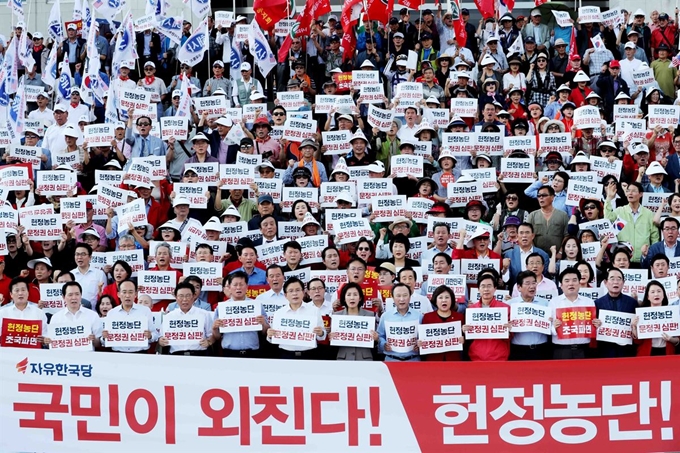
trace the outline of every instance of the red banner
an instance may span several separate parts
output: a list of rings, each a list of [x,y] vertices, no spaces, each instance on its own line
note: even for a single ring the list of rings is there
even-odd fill
[[[27,348],[41,348],[41,344],[37,340],[42,334],[42,321],[38,320],[30,320],[3,318],[0,333],[0,346],[4,347]]]
[[[561,308],[556,310],[556,319],[560,320],[561,324],[557,331],[558,338],[563,339],[573,339],[584,338],[591,339],[596,337],[596,330],[591,323],[596,317],[596,311],[595,307],[574,307],[572,308]]]
[[[337,88],[336,93],[344,93],[349,92],[352,86],[352,72],[344,72],[342,73],[336,73],[332,74],[333,80],[336,84]]]

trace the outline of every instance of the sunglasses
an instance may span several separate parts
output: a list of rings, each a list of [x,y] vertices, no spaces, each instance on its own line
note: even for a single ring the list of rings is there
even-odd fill
[[[223,68],[223,67],[219,65],[215,65],[214,64],[213,69],[222,68]]]
[[[506,200],[511,201],[517,201],[518,199],[518,197],[514,196],[513,196],[506,197]]]
[[[136,124],[138,125],[137,126],[143,127],[147,126],[149,126],[152,124],[148,122],[141,122]]]
[[[584,210],[594,210],[598,208],[594,205],[588,205],[584,207]]]
[[[145,68],[145,72],[149,72],[154,71],[154,68]]]
[[[368,247],[360,247],[356,249],[359,251],[370,251],[370,248]]]
[[[285,116],[286,114],[282,112],[276,112],[271,115],[275,116]]]
[[[544,62],[544,63],[548,61],[545,59],[537,59],[536,61],[540,63],[540,62]]]
[[[543,198],[551,196],[550,194],[539,194],[538,193],[537,198]]]
[[[252,146],[254,145],[245,144],[240,146],[241,149],[246,149],[254,147]]]
[[[162,234],[163,233],[170,233],[174,231],[173,229],[169,228],[164,228],[160,230]]]

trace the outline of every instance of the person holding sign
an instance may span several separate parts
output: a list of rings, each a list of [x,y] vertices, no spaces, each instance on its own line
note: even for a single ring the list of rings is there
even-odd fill
[[[510,339],[479,339],[473,340],[469,348],[469,356],[471,361],[507,361],[510,354]],[[468,305],[468,310],[472,310],[482,308],[507,308],[509,319],[510,307],[505,303],[500,301],[495,298],[495,292],[497,289],[497,279],[490,273],[483,273],[478,278],[478,285],[480,297],[479,302]],[[463,332],[469,332],[471,327],[465,324],[462,328]],[[506,327],[509,330],[511,326],[509,323]]]
[[[557,297],[552,298],[549,304],[552,313],[553,323],[552,331],[553,353],[553,359],[581,359],[586,357],[586,351],[590,343],[590,334],[579,332],[572,336],[565,327],[569,327],[571,331],[576,330],[576,325],[565,323],[579,319],[577,315],[585,312],[579,308],[595,308],[595,303],[590,299],[579,295],[581,275],[575,267],[568,267],[559,274],[559,281],[563,294]],[[597,328],[602,324],[599,320],[595,319],[586,322]]]
[[[92,351],[100,345],[100,339],[103,327],[102,322],[98,315],[93,311],[82,306],[81,302],[82,298],[82,290],[80,284],[76,282],[66,282],[62,288],[62,296],[65,303],[65,307],[53,314],[50,321],[51,335],[55,334],[55,328],[62,327],[79,329],[77,328],[82,328],[90,343],[90,351]],[[58,340],[58,337],[44,337],[45,344],[50,345],[53,340]],[[61,348],[68,348],[68,346],[58,346]]]
[[[392,294],[394,301],[394,309],[386,311],[381,317],[377,331],[379,336],[379,353],[385,353],[385,362],[408,361],[421,361],[417,352],[418,346],[414,340],[412,347],[409,343],[412,337],[409,337],[398,329],[399,324],[415,324],[416,326],[421,323],[422,317],[421,311],[410,308],[410,300],[412,293],[411,287],[403,283],[397,283],[392,289]],[[408,326],[404,328],[407,330],[412,326]],[[389,329],[386,324],[390,324]],[[403,341],[404,345],[400,345]]]
[[[10,324],[22,324],[22,321],[38,321],[40,326],[35,340],[37,344],[41,344],[45,341],[43,336],[47,331],[47,318],[44,312],[35,304],[29,303],[28,298],[30,282],[26,279],[21,277],[17,277],[11,280],[9,287],[9,292],[13,303],[0,308],[0,346],[10,346],[8,343],[9,338],[12,334]]]
[[[659,226],[662,233],[662,240],[653,244],[642,251],[641,267],[646,268],[650,268],[650,259],[654,258],[656,255],[661,254],[670,259],[680,256],[680,247],[678,247],[678,231],[680,228],[680,222],[677,218],[668,216],[664,219]]]
[[[607,310],[615,312],[634,314],[638,304],[636,300],[629,296],[622,293],[625,277],[622,271],[616,268],[610,268],[606,273],[604,283],[608,293],[594,301],[597,309],[597,316],[600,317],[600,310]],[[597,352],[599,357],[604,358],[627,357],[633,357],[635,353],[634,347],[627,345],[619,345],[611,342],[597,341]]]
[[[195,306],[194,301],[196,297],[194,286],[189,283],[183,282],[178,284],[175,290],[175,296],[177,303],[179,309],[173,310],[165,315],[163,321],[163,326],[159,340],[160,347],[165,347],[170,346],[169,351],[171,355],[202,356],[206,356],[207,348],[217,340],[212,337],[212,317],[210,312]],[[191,336],[196,337],[198,333],[203,333],[203,337],[199,339],[194,339],[188,340],[180,345],[170,344],[170,340],[167,336],[166,325],[171,326],[176,323],[180,323],[188,325],[190,330],[185,331],[187,337]]]
[[[523,331],[514,333],[511,342],[511,347],[510,360],[545,360],[549,358],[550,349],[549,351],[548,335],[535,331]],[[533,304],[547,308],[549,302],[544,298],[536,298],[537,286],[537,275],[531,271],[526,270],[519,273],[517,277],[517,287],[521,296],[508,300],[508,305],[523,303]],[[512,323],[514,328],[515,321],[513,318]]]
[[[339,302],[343,309],[339,311],[332,313],[332,317],[341,316],[352,316],[375,317],[375,313],[362,308],[364,303],[364,296],[360,285],[353,283],[348,283],[343,286],[341,292]],[[373,361],[373,349],[365,347],[339,346],[337,354],[337,360]],[[379,337],[375,329],[368,332],[372,337],[374,341],[378,341]],[[338,338],[339,334],[332,331],[329,335],[331,340]]]
[[[125,140],[131,147],[131,155],[127,165],[129,166],[133,158],[137,157],[160,156],[165,156],[167,153],[167,145],[160,138],[150,135],[152,122],[150,118],[146,116],[141,116],[136,120],[137,132],[134,132],[133,122],[135,108],[130,108],[128,111],[129,118],[126,131]]]
[[[674,355],[676,347],[680,344],[680,337],[672,337],[664,332],[657,338],[638,339],[638,325],[640,320],[638,314],[633,318],[632,325],[632,335],[637,346],[637,356],[653,356]],[[647,286],[641,306],[642,308],[668,306],[668,298],[664,286],[658,282],[652,279]]]
[[[303,303],[305,290],[303,282],[294,276],[285,282],[283,289],[288,303],[274,313],[272,320],[272,326],[278,326],[283,318],[289,326],[291,319],[301,320],[304,325],[306,321],[310,321],[313,327],[312,331],[315,335],[315,340],[318,341],[324,340],[327,336],[322,317],[317,308],[313,304]],[[285,359],[313,359],[316,346],[280,344],[280,358]],[[273,328],[267,329],[267,337],[269,341],[278,336],[279,332]]]
[[[458,311],[458,304],[456,303],[455,294],[451,288],[442,285],[435,290],[432,296],[432,305],[436,306],[436,310],[423,315],[422,324],[432,324],[456,322],[464,323],[464,315]],[[461,351],[449,351],[447,352],[423,355],[422,358],[426,361],[461,361]],[[461,345],[464,343],[465,339],[462,333],[458,339]],[[420,339],[418,345],[420,348]]]
[[[135,303],[137,296],[137,284],[130,279],[120,283],[118,292],[121,304],[109,311],[106,317],[107,320],[135,322],[140,320],[142,324],[144,336],[148,341],[145,346],[112,346],[113,352],[130,353],[147,353],[150,344],[157,340],[156,330],[154,327],[153,317],[150,309],[143,305]],[[102,338],[106,341],[110,333],[106,330],[102,330]],[[108,346],[104,342],[103,346]]]

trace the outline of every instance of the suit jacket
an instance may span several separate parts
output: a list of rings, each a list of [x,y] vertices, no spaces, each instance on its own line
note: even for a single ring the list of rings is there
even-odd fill
[[[617,95],[622,92],[629,95],[629,88],[625,80],[623,80],[620,76],[617,81],[619,85],[617,90],[614,89],[614,78],[610,75],[603,75],[598,78],[596,84],[600,90],[600,94],[603,99],[603,104],[607,113],[608,122],[612,122],[612,119],[614,100]]]
[[[536,26],[531,23],[527,23],[522,30],[522,34],[524,39],[529,36],[534,37],[536,41],[537,46],[541,45],[545,45],[546,49],[550,48],[550,31],[546,24],[540,24]]]
[[[338,348],[337,360],[371,361],[373,360],[373,349],[367,348],[351,347],[343,346]],[[373,312],[360,308],[359,311],[359,316],[376,316]],[[333,313],[333,316],[338,316],[347,315],[347,308],[342,309],[344,310]]]
[[[649,247],[647,255],[641,260],[641,266],[644,268],[649,268],[652,258],[658,254],[665,254],[664,240],[662,240],[653,244]],[[680,256],[680,241],[676,245],[675,252],[674,256],[668,256],[669,259]]]
[[[513,285],[514,285],[518,274],[522,271],[521,260],[521,256],[520,249],[519,245],[515,245],[512,249],[504,253],[503,258],[510,258],[510,279]],[[545,263],[543,275],[547,277],[547,272],[549,260],[549,255],[541,249],[533,245],[534,252],[541,255]]]
[[[146,59],[156,62],[160,59],[158,58],[161,48],[161,43],[159,34],[152,32],[151,37],[150,55]],[[144,33],[142,32],[136,34],[137,52],[140,59],[144,59]]]
[[[148,148],[143,149],[143,141],[139,133],[133,131],[133,128],[127,128],[126,131],[125,141],[131,146],[131,159],[127,162],[131,162],[132,158],[138,157],[159,156],[165,156],[167,153],[166,143],[159,138],[151,135],[147,135],[148,143]]]
[[[208,132],[209,127],[205,126],[203,128],[203,133],[208,137],[210,145],[210,155],[213,157],[218,158],[219,156],[220,145],[221,139],[217,130],[211,131],[213,132]],[[237,154],[240,148],[238,144],[228,145],[227,158],[226,163],[235,163]],[[236,124],[234,127],[238,127]]]

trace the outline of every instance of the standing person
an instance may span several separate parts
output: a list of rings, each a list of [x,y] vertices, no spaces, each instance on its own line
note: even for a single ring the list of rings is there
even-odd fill
[[[234,81],[231,94],[234,107],[240,107],[250,103],[250,97],[252,92],[256,91],[260,93],[264,93],[261,83],[252,77],[252,66],[247,62],[242,63],[240,68],[241,78]]]
[[[109,311],[106,317],[109,321],[110,319],[123,321],[128,319],[132,316],[137,316],[145,317],[147,321],[144,333],[150,344],[157,341],[157,334],[156,330],[153,326],[153,317],[150,309],[143,305],[135,303],[137,296],[137,286],[135,282],[128,280],[123,282],[119,286],[119,297],[122,304]],[[130,353],[145,353],[149,350],[149,345],[145,347],[112,347],[113,352]],[[102,330],[102,338],[106,341],[108,334],[108,330]]]
[[[91,258],[93,251],[91,247],[85,243],[78,243],[75,248],[75,259],[77,267],[71,271],[74,276],[76,281],[83,287],[82,298],[91,304],[91,306],[95,306],[98,299],[107,281],[106,274],[100,269],[96,269],[91,266]]]
[[[35,304],[29,303],[29,288],[30,284],[27,279],[20,277],[13,278],[9,285],[9,294],[13,303],[6,305],[0,309],[0,325],[2,325],[4,319],[13,320],[34,320],[41,321],[41,334],[37,338],[37,342],[42,344],[47,330],[47,318],[44,312]]]
[[[537,332],[518,332],[513,334],[511,341],[511,360],[545,360],[549,358],[550,350],[549,348],[548,335]],[[516,287],[521,295],[508,301],[508,305],[519,303],[529,303],[545,307],[549,305],[545,298],[536,298],[537,286],[537,275],[531,271],[523,271],[518,274]]]
[[[338,316],[358,316],[375,317],[375,313],[362,308],[364,303],[364,296],[360,285],[356,283],[350,282],[343,286],[340,296],[339,302],[343,309],[332,314],[333,317]],[[342,346],[338,348],[337,356],[337,360],[373,361],[373,350],[369,348]],[[376,331],[372,330],[370,332],[373,337],[374,341],[378,341],[379,337]],[[332,341],[337,333],[331,332],[329,336]]]
[[[528,223],[532,224],[535,235],[536,235],[534,244],[548,254],[552,246],[559,247],[563,239],[567,232],[567,228],[569,217],[564,211],[556,209],[553,205],[555,194],[555,190],[550,186],[544,186],[537,190],[537,197],[540,208],[530,213],[527,220]]]
[[[563,294],[550,300],[549,306],[553,320],[552,337],[552,342],[554,346],[553,353],[553,359],[582,359],[586,357],[586,351],[591,340],[587,338],[560,339],[556,331],[562,326],[562,320],[557,317],[556,310],[563,308],[590,307],[595,307],[595,303],[590,299],[578,294],[580,286],[581,274],[575,267],[569,267],[560,273],[559,277],[559,281]],[[593,326],[597,328],[601,324],[599,320],[593,319]]]
[[[472,341],[469,348],[469,356],[471,361],[507,361],[510,354],[510,338],[506,339],[477,339]],[[495,292],[497,289],[497,280],[491,273],[487,273],[478,278],[478,285],[480,297],[479,301],[468,306],[468,310],[472,310],[482,308],[505,308],[508,312],[508,320],[510,313],[510,306],[500,301],[495,298]],[[464,325],[462,330],[467,333],[470,326]],[[509,329],[509,323],[506,328]]]
[[[680,337],[672,337],[664,332],[661,337],[638,340],[638,330],[639,316],[635,316],[632,323],[632,335],[635,341],[638,345],[637,352],[637,356],[655,356],[674,355],[676,347],[680,344]],[[652,280],[647,285],[641,306],[644,308],[665,306],[669,305],[668,298],[664,286],[656,280]]]
[[[377,332],[379,336],[379,352],[385,354],[385,361],[390,362],[421,361],[417,351],[417,345],[411,352],[394,352],[387,340],[386,322],[399,323],[415,321],[419,324],[422,319],[421,311],[410,308],[410,299],[412,294],[412,290],[408,285],[401,283],[397,283],[392,289],[392,294],[394,301],[394,309],[385,311],[380,320]]]
[[[165,315],[171,320],[181,320],[189,318],[197,318],[203,321],[203,338],[199,340],[195,340],[190,344],[179,346],[170,346],[169,351],[170,355],[201,356],[206,355],[208,347],[212,345],[216,340],[212,337],[212,317],[210,312],[200,308],[195,305],[194,301],[196,297],[194,286],[191,283],[183,282],[178,284],[175,290],[175,298],[178,309],[172,310]],[[167,347],[169,342],[162,329],[158,344],[162,347]]]
[[[595,300],[595,305],[597,309],[597,316],[600,321],[600,310],[606,310],[630,314],[634,314],[638,304],[636,299],[622,293],[625,278],[623,273],[620,269],[614,268],[609,268],[606,273],[604,285],[607,289],[607,294]],[[635,348],[631,345],[619,345],[614,343],[597,341],[597,350],[598,356],[602,358],[633,357],[635,354]]]
[[[283,289],[288,303],[274,313],[272,324],[276,324],[277,317],[286,316],[304,319],[312,317],[316,320],[313,329],[317,341],[323,340],[327,337],[327,333],[324,327],[323,320],[319,311],[313,304],[309,304],[303,303],[304,291],[304,284],[297,277],[292,277],[285,282]],[[314,358],[315,347],[280,345],[280,358],[285,359],[307,359]],[[276,329],[270,328],[267,331],[267,337],[270,341],[277,333]]]
[[[429,324],[446,323],[458,321],[464,324],[464,315],[458,311],[458,305],[455,301],[455,296],[452,289],[443,285],[434,290],[432,297],[432,305],[436,306],[436,310],[423,315],[422,324]],[[445,353],[429,354],[422,356],[422,359],[426,361],[461,361],[461,355],[460,351],[450,351]],[[459,340],[462,345],[465,340],[461,333]]]
[[[85,324],[85,333],[87,333],[92,347],[91,351],[100,346],[100,339],[103,327],[100,317],[93,311],[83,307],[81,303],[82,297],[82,290],[80,285],[76,282],[66,282],[62,288],[62,295],[65,305],[65,307],[53,314],[50,321],[51,326],[65,327],[70,326],[74,327]],[[45,344],[49,345],[53,339],[49,336],[45,336]]]
[[[139,157],[160,156],[166,156],[168,147],[165,142],[158,137],[150,135],[152,122],[150,118],[146,116],[139,116],[133,125],[134,107],[128,110],[129,117],[125,137],[125,141],[131,148],[131,158]],[[137,128],[137,132],[134,132],[134,124]],[[127,163],[129,165],[132,159]]]

